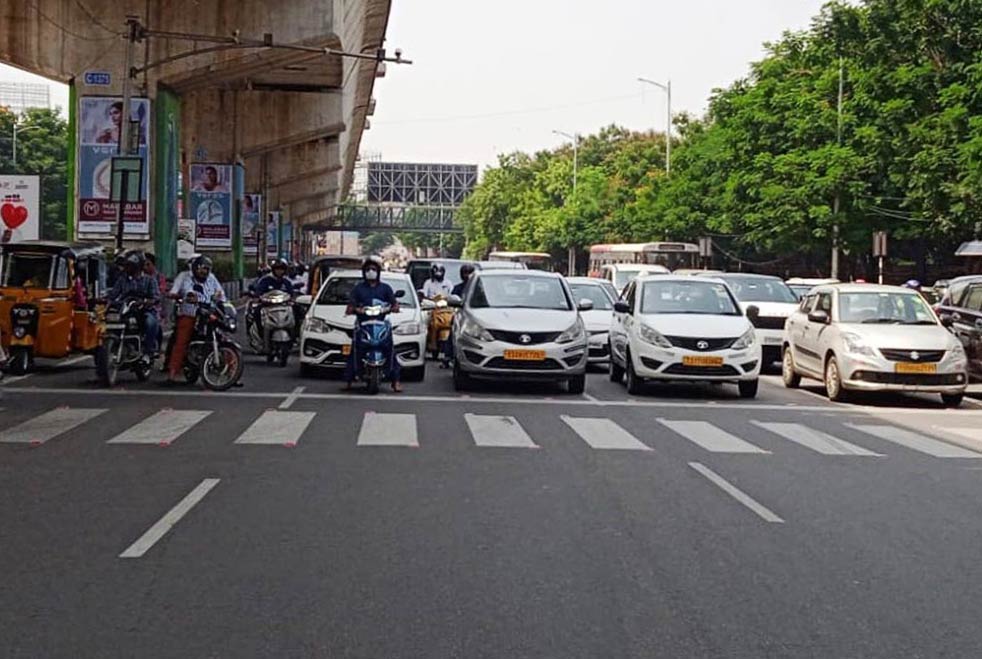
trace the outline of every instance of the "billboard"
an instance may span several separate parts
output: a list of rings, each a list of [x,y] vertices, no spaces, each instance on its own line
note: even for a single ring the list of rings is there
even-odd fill
[[[275,257],[279,256],[280,224],[282,214],[278,211],[268,213],[266,244],[267,256],[271,257]]]
[[[41,222],[40,213],[40,180],[38,176],[0,175],[0,243],[8,243],[39,239]]]
[[[242,197],[241,224],[241,233],[243,244],[243,254],[248,255],[257,255],[259,242],[260,218],[263,217],[262,210],[262,196],[258,194],[247,194]]]
[[[368,162],[367,202],[372,203],[388,203],[406,205],[435,206],[459,206],[473,190],[477,183],[478,175],[478,165],[461,164],[406,163],[375,162]]]
[[[190,170],[191,187],[189,195],[189,214],[196,223],[197,247],[203,249],[232,249],[232,165],[223,164],[201,163],[191,165]]]
[[[78,235],[113,234],[117,215],[117,204],[110,201],[112,168],[112,157],[118,154],[118,146],[123,115],[121,97],[86,96],[80,99],[79,116],[78,177]],[[145,98],[133,98],[130,105],[131,137],[136,148],[132,154],[142,160],[143,181],[141,187],[142,199],[126,203],[124,210],[124,233],[131,236],[149,236],[148,202],[150,185],[149,166],[149,148],[150,100]]]

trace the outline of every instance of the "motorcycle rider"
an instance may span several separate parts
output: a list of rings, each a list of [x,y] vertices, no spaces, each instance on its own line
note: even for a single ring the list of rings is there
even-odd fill
[[[112,288],[107,295],[109,302],[119,302],[128,297],[139,297],[148,303],[142,311],[143,344],[144,358],[151,363],[158,350],[159,322],[156,307],[160,300],[161,294],[157,280],[147,275],[144,270],[145,260],[143,252],[136,250],[130,250],[121,255],[122,274],[118,276]]]
[[[259,279],[255,284],[252,294],[258,298],[270,291],[277,290],[284,292],[292,296],[295,292],[292,282],[287,276],[288,270],[288,264],[284,259],[278,258],[272,262],[270,273]],[[261,326],[261,305],[255,304],[252,311],[251,322],[257,326]]]
[[[213,263],[207,256],[199,256],[191,261],[191,277],[178,277],[170,291],[170,296],[178,301],[177,308],[177,318],[173,333],[173,347],[168,363],[168,383],[173,384],[181,381],[179,376],[182,372],[188,346],[193,334],[197,309],[196,300],[222,302],[226,299],[224,291],[218,280],[211,272]],[[187,301],[190,292],[193,301]]]
[[[466,263],[460,267],[461,282],[453,287],[451,295],[454,295],[463,298],[468,282],[475,271],[475,267],[472,264]]]
[[[445,267],[440,264],[436,263],[431,266],[431,277],[424,283],[423,290],[423,298],[432,300],[440,296],[448,298],[452,292],[453,286],[445,277]]]
[[[381,281],[381,265],[369,256],[363,263],[361,269],[363,280],[352,289],[345,315],[361,315],[365,307],[373,306],[377,301],[390,305],[392,313],[397,313],[399,309],[398,301],[391,286]],[[393,350],[391,333],[385,351],[387,355],[389,367],[388,375],[394,393],[400,393],[402,389],[400,381],[400,366]],[[345,391],[351,390],[357,368],[356,363],[356,352],[353,348],[348,356],[345,371]]]

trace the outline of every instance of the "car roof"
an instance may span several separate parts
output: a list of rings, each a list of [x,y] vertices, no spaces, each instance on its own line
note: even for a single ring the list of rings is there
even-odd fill
[[[557,273],[532,269],[525,270],[515,269],[493,269],[489,270],[478,270],[474,274],[482,278],[487,277],[533,277],[547,279],[563,279],[563,277]]]
[[[825,291],[834,290],[843,293],[853,293],[857,292],[868,293],[899,293],[920,294],[916,290],[899,286],[862,283],[841,283],[837,284],[830,284],[818,286],[812,290],[821,291]]]
[[[361,278],[363,273],[359,270],[349,269],[333,269],[327,279],[340,278]],[[411,282],[411,278],[408,274],[404,273],[388,271],[382,271],[382,279],[398,280],[407,280]]]
[[[576,276],[565,278],[569,284],[593,285],[600,286],[605,286],[609,285],[609,280],[592,277]]]
[[[701,277],[709,277],[724,280],[728,278],[763,279],[783,281],[781,278],[773,275],[769,275],[754,273],[730,272],[719,272],[706,275],[695,275]]]
[[[602,267],[608,267],[614,269],[626,269],[648,271],[665,271],[669,270],[665,266],[657,264],[635,263],[619,263],[615,264],[607,264]]]
[[[672,282],[691,283],[695,281],[722,284],[726,285],[724,281],[718,278],[710,276],[701,276],[697,278],[687,275],[664,274],[660,275],[643,276],[639,277],[637,281],[645,282],[649,281],[664,282]]]

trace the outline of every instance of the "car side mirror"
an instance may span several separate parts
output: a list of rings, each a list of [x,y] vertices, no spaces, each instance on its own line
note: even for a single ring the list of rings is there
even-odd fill
[[[301,295],[296,297],[296,303],[300,305],[310,306],[312,303],[312,295]]]
[[[395,292],[395,298],[403,298],[406,294],[405,290],[399,290]]]
[[[429,299],[422,299],[420,305],[422,310],[427,311],[434,309],[436,306],[435,302]]]
[[[828,312],[823,310],[817,310],[809,312],[808,317],[808,321],[821,324],[829,324],[830,320]]]
[[[975,325],[977,329],[982,330],[982,319],[978,319],[975,321]]]
[[[631,308],[629,304],[625,301],[620,300],[614,303],[614,310],[618,313],[631,314]]]
[[[451,307],[458,308],[462,306],[463,302],[462,298],[457,295],[451,295],[448,300],[448,305]]]
[[[580,300],[579,301],[577,307],[579,311],[591,311],[594,307],[593,301],[585,298]]]
[[[759,318],[760,313],[759,308],[755,305],[750,305],[746,308],[745,315],[752,323],[756,323]]]

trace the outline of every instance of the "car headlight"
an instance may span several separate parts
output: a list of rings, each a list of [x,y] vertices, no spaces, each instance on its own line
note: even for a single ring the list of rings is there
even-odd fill
[[[671,348],[674,346],[662,334],[653,328],[642,323],[640,326],[640,336],[642,340],[653,345],[664,348]]]
[[[951,357],[955,359],[966,359],[966,353],[963,344],[959,340],[955,339],[952,341],[952,345],[950,349]]]
[[[309,316],[304,322],[304,331],[318,333],[327,333],[331,331],[331,325],[319,317]]]
[[[751,327],[740,337],[736,341],[730,348],[734,350],[742,350],[750,347],[754,342],[756,338],[755,328]]]
[[[874,357],[875,353],[871,347],[862,342],[862,338],[858,335],[850,333],[843,333],[841,337],[847,352],[853,354]]]
[[[423,331],[422,326],[419,322],[411,321],[413,322],[407,322],[397,325],[393,330],[394,335],[408,335],[419,334]]]
[[[484,328],[472,320],[466,320],[461,327],[461,333],[467,337],[479,341],[486,342],[490,342],[494,341],[494,337]]]
[[[581,318],[577,318],[573,325],[566,330],[556,339],[556,343],[561,344],[584,340],[586,333],[584,324]]]

